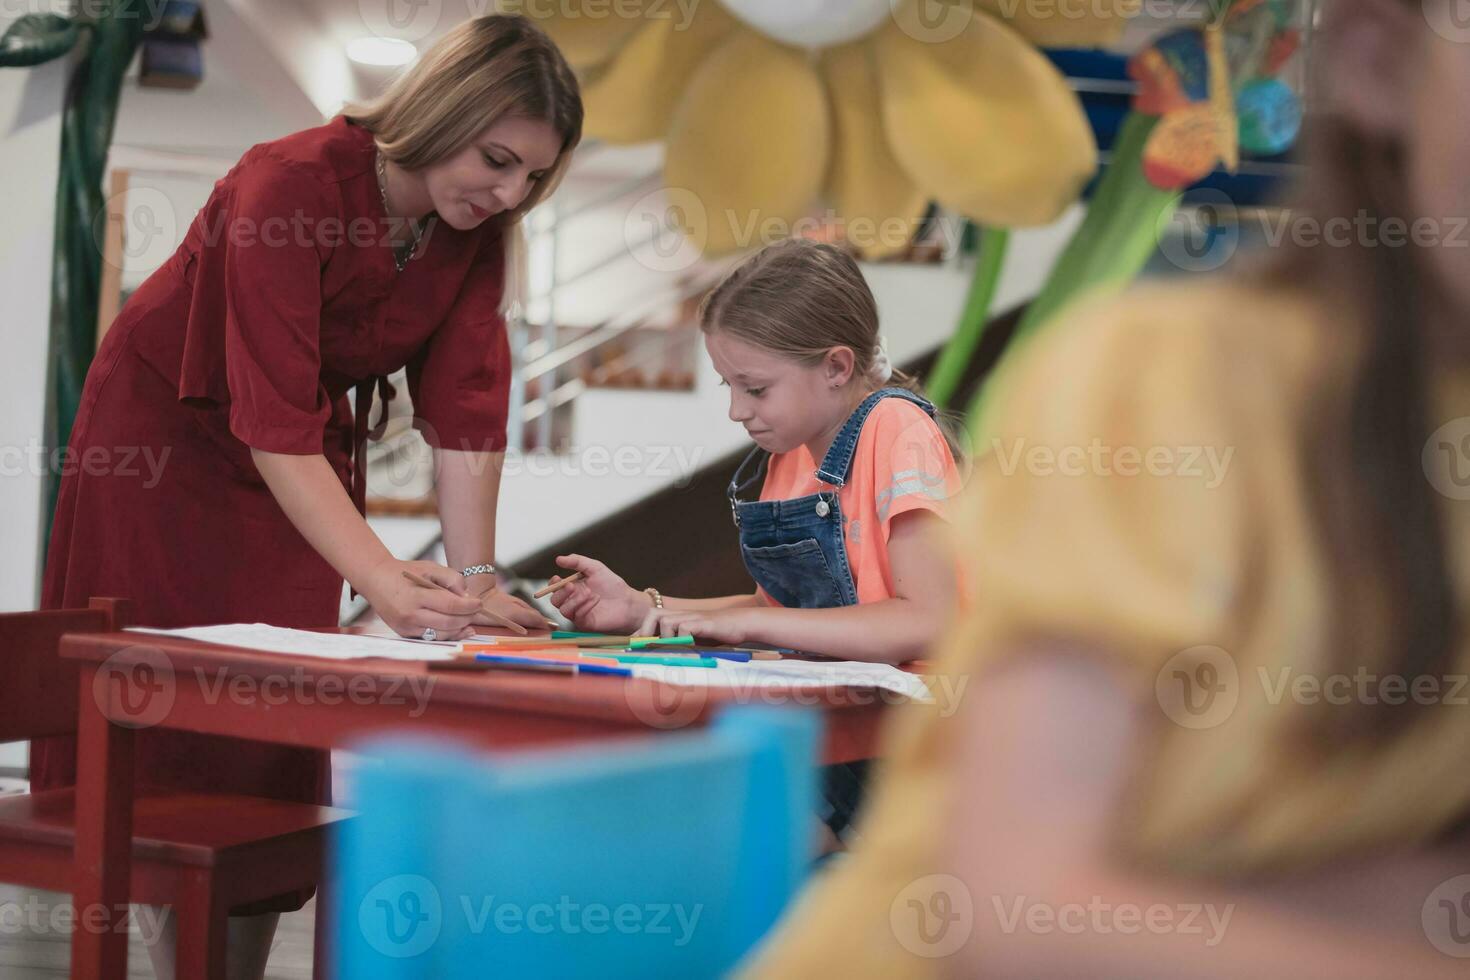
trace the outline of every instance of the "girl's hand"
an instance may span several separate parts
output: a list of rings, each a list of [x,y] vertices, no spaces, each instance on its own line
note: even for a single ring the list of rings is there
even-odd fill
[[[484,607],[528,629],[543,631],[553,627],[546,618],[526,602],[499,589],[492,584],[480,597]],[[503,624],[487,616],[481,611],[474,619],[474,625],[503,628]]]
[[[462,576],[456,571],[428,561],[401,561],[392,558],[375,566],[359,589],[385,624],[400,636],[422,638],[425,628],[433,628],[440,640],[461,640],[473,634],[472,621],[480,606],[480,600],[467,594]],[[415,584],[403,575],[406,570],[448,588],[431,588]]]
[[[555,558],[558,566],[583,574],[584,578],[550,595],[552,603],[579,630],[617,634],[629,632],[653,605],[648,594],[633,589],[620,577],[600,561],[573,554]],[[557,575],[550,580],[553,585],[563,579]]]
[[[634,635],[667,637],[685,635],[690,635],[707,642],[732,645],[749,641],[751,614],[760,611],[752,608],[731,608],[711,611],[690,611],[667,609],[652,609],[645,615]]]

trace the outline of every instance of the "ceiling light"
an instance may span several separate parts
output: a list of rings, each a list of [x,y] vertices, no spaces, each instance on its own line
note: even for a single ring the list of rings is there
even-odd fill
[[[414,44],[401,39],[370,36],[356,39],[347,44],[347,56],[353,61],[364,65],[381,66],[399,66],[410,63],[418,54]]]

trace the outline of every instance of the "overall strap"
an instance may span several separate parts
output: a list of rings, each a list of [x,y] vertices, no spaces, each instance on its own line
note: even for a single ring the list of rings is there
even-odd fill
[[[863,401],[847,420],[829,448],[815,476],[819,481],[839,487],[844,486],[849,476],[858,441],[864,423],[875,407],[885,398],[899,397],[918,405],[932,418],[937,413],[934,405],[913,392],[903,388],[889,387],[874,392]]]

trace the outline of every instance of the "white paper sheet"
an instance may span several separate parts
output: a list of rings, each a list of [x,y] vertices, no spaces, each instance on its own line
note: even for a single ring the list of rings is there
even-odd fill
[[[635,676],[673,684],[740,689],[750,691],[758,697],[761,690],[776,687],[782,688],[817,689],[848,686],[883,690],[925,702],[933,700],[929,689],[920,676],[900,670],[892,665],[849,661],[812,661],[790,659],[778,661],[759,661],[741,662],[721,660],[717,668],[671,667],[656,665],[637,665],[632,667]]]
[[[257,623],[218,625],[178,629],[133,628],[134,632],[180,637],[262,651],[339,660],[378,658],[411,661],[450,660],[458,644],[355,634],[325,633],[276,627]]]
[[[629,665],[634,676],[678,685],[728,688],[748,691],[757,697],[767,687],[817,689],[848,686],[883,690],[921,701],[933,700],[923,678],[886,664],[846,661],[789,660],[740,662],[720,660],[717,667],[674,667],[658,665]],[[364,635],[325,633],[276,627],[263,624],[230,624],[178,629],[133,628],[133,632],[180,637],[262,651],[339,660],[378,658],[409,661],[450,660],[458,644]],[[515,655],[513,646],[505,650],[506,655]]]

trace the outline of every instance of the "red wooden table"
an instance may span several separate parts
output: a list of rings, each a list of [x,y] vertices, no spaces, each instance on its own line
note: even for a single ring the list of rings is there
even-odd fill
[[[636,736],[706,724],[722,707],[737,703],[795,704],[823,710],[826,716],[825,763],[873,757],[882,713],[898,696],[870,689],[833,688],[816,691],[767,686],[745,690],[675,686],[642,679],[501,672],[428,671],[426,664],[391,660],[340,661],[259,652],[172,637],[123,632],[68,635],[61,644],[61,656],[78,663],[80,676],[75,899],[79,922],[72,941],[72,978],[125,980],[128,935],[126,931],[134,770],[134,732],[157,727],[324,749],[349,747],[363,738],[396,730],[448,734],[495,752]]]

